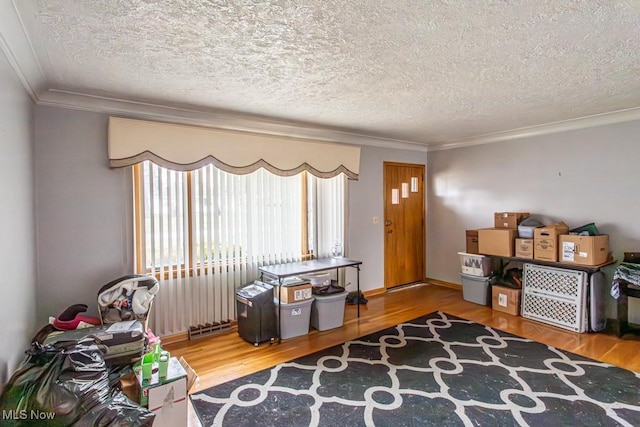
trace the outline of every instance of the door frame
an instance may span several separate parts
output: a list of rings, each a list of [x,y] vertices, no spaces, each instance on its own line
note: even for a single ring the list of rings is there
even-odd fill
[[[387,240],[385,235],[386,233],[386,229],[384,225],[387,221],[386,212],[387,201],[392,196],[386,192],[387,179],[386,172],[386,166],[412,167],[416,167],[421,169],[422,176],[423,194],[421,201],[421,208],[422,230],[421,234],[423,258],[422,278],[419,280],[425,280],[427,276],[426,269],[427,269],[426,254],[426,202],[427,194],[426,171],[426,165],[402,162],[384,161],[383,164],[383,182],[382,186],[383,194],[383,225],[382,229],[383,237],[383,286],[386,291],[395,287],[389,287],[387,281],[386,262]]]

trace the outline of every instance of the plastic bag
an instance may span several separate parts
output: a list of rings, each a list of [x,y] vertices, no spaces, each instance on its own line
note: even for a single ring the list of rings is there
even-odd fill
[[[109,374],[101,353],[96,346],[72,342],[64,342],[46,346],[34,341],[25,359],[6,384],[0,396],[0,409],[2,416],[3,426],[21,426],[34,425],[65,426],[75,425],[80,426],[143,426],[152,424],[154,414],[126,398],[121,391],[109,386]]]

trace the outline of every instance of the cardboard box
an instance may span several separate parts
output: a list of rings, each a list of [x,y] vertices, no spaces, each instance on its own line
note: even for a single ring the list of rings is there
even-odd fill
[[[276,298],[280,298],[281,302],[286,303],[294,303],[312,299],[312,286],[310,282],[306,282],[308,283],[296,284],[297,285],[275,286],[274,289],[276,294]]]
[[[561,262],[583,265],[592,266],[603,264],[607,262],[609,258],[609,235],[588,236],[572,235],[560,235],[559,246],[560,250],[559,254]]]
[[[465,252],[471,254],[479,254],[478,239],[478,230],[466,230],[466,248]]]
[[[522,220],[530,215],[529,213],[525,212],[494,212],[494,228],[502,228],[517,229],[518,225]]]
[[[537,228],[534,231],[534,259],[546,261],[557,262],[559,258],[559,246],[558,244],[560,235],[568,234],[569,228],[564,222],[559,222],[561,223],[552,224]]]
[[[478,238],[479,252],[480,254],[510,257],[514,256],[514,244],[517,233],[517,229],[497,228],[478,229]]]
[[[533,259],[534,257],[534,239],[530,239],[516,238],[515,241],[515,256],[520,258]]]
[[[187,374],[176,357],[170,358],[166,377],[160,378],[157,372],[154,372],[150,380],[142,380],[140,372],[137,376],[141,391],[140,404],[146,407],[156,415],[153,424],[154,427],[161,427],[186,426],[188,422],[187,399]]]
[[[520,305],[521,289],[517,289],[494,285],[492,288],[492,309],[514,315],[519,315],[520,311]]]

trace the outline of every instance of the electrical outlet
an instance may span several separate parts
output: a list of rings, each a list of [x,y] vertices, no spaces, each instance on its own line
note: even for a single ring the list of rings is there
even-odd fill
[[[380,218],[376,216],[374,216],[373,219],[373,224],[378,224],[380,222]]]
[[[507,299],[507,295],[505,294],[500,293],[499,296],[498,304],[503,307],[507,307],[508,304]]]

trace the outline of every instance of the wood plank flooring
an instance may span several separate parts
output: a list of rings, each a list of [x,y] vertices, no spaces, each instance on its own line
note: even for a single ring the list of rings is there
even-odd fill
[[[307,335],[284,340],[279,344],[264,343],[257,347],[241,339],[235,330],[216,336],[166,345],[172,356],[183,356],[200,377],[199,384],[191,389],[192,393],[275,365],[397,324],[438,310],[591,358],[635,371],[640,373],[640,337],[633,335],[618,338],[611,332],[578,334],[517,316],[495,311],[488,307],[464,301],[460,290],[426,283],[388,292],[370,297],[367,305],[362,305],[360,318],[356,318],[356,306],[346,306],[344,326],[330,331],[312,331]],[[200,425],[191,408],[189,425]]]

